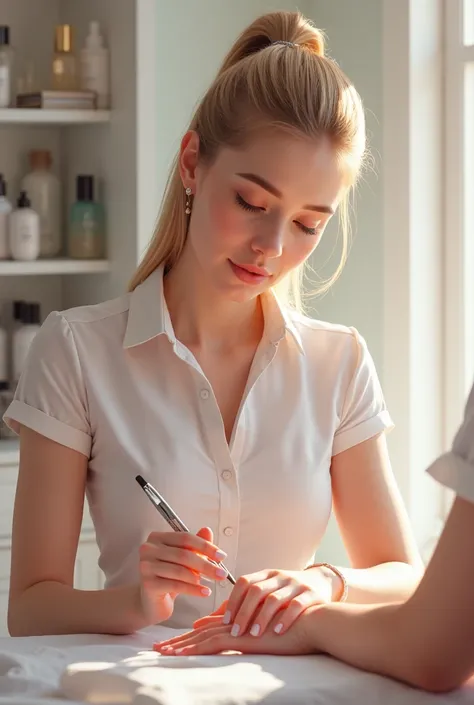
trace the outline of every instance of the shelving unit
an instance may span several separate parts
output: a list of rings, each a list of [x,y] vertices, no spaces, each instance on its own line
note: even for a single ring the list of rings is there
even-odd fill
[[[53,166],[62,183],[64,206],[63,220],[65,227],[69,208],[73,198],[76,174],[93,174],[97,179],[100,200],[105,204],[107,227],[107,260],[91,261],[56,259],[27,262],[0,261],[0,321],[8,329],[11,322],[11,301],[18,299],[40,302],[42,320],[52,311],[107,300],[123,293],[152,233],[159,203],[163,175],[159,173],[164,157],[157,147],[162,109],[159,99],[158,57],[160,23],[158,3],[147,0],[68,0],[2,0],[0,24],[10,25],[16,60],[25,59],[35,66],[35,80],[47,87],[55,25],[68,22],[74,26],[76,50],[82,48],[90,20],[99,21],[110,50],[112,111],[76,110],[0,109],[0,171],[7,181],[9,198],[16,201],[21,178],[27,170],[27,155],[31,149],[49,149],[53,157]],[[16,440],[2,440],[0,444],[0,634],[6,633],[6,613],[10,565],[10,534],[20,446]],[[85,511],[76,564],[76,586],[88,589],[100,587],[102,578],[97,566],[97,551],[93,529]]]
[[[110,263],[106,260],[76,260],[64,258],[59,258],[55,259],[41,259],[29,262],[17,261],[0,261],[0,277],[7,276],[27,276],[50,275],[92,274],[109,272],[111,268]]]
[[[31,149],[48,149],[52,153],[54,169],[61,180],[63,195],[63,224],[66,232],[68,211],[75,196],[75,177],[79,174],[93,174],[96,179],[98,194],[105,207],[107,224],[106,260],[39,259],[33,262],[0,261],[0,323],[8,329],[11,323],[12,301],[18,299],[40,302],[42,321],[53,310],[60,310],[110,299],[123,293],[152,232],[159,202],[159,157],[157,139],[159,121],[157,48],[159,27],[158,8],[147,0],[55,0],[33,3],[29,0],[4,0],[1,4],[1,24],[10,25],[18,70],[24,60],[34,65],[35,82],[47,88],[49,80],[55,25],[66,22],[74,26],[76,53],[83,46],[90,20],[98,20],[110,50],[112,110],[94,110],[0,109],[0,171],[6,178],[9,199],[14,202],[18,196],[21,179],[28,169],[27,158]],[[0,441],[0,468],[18,463],[17,446],[10,441]]]
[[[64,110],[30,109],[18,109],[11,108],[7,109],[0,109],[0,125],[78,125],[102,124],[110,122],[111,118],[111,112],[103,110]]]

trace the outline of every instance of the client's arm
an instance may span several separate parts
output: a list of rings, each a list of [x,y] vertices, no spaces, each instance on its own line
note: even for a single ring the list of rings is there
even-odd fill
[[[235,638],[230,635],[230,626],[213,623],[155,646],[161,653],[208,654],[228,650],[257,653],[294,654],[309,653],[326,653],[357,667],[401,680],[415,686],[436,692],[448,691],[462,684],[474,671],[474,553],[470,542],[474,532],[474,503],[458,498],[455,503],[430,564],[414,595],[406,603],[377,606],[335,603],[308,608],[287,632],[278,635],[273,632],[274,627],[280,617],[276,618],[265,633],[259,639],[248,635]]]

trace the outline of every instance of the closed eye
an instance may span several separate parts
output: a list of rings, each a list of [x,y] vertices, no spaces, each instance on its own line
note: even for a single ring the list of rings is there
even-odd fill
[[[265,208],[261,207],[255,206],[249,203],[238,193],[236,193],[235,199],[238,205],[243,209],[249,212],[255,213],[265,211]],[[313,228],[306,226],[298,221],[294,221],[297,226],[306,234],[310,236],[314,236],[320,233],[321,228]]]
[[[242,196],[238,193],[237,192],[235,198],[238,205],[245,210],[249,212],[254,212],[252,213],[260,212],[265,210],[264,208],[255,206],[250,204],[242,198]]]
[[[319,233],[320,229],[316,228],[312,228],[308,227],[297,221],[295,221],[295,223],[305,234],[313,236]]]

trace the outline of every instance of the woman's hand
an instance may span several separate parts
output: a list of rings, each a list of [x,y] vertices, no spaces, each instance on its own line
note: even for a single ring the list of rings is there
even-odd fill
[[[230,625],[212,623],[168,640],[154,644],[153,649],[164,655],[198,655],[215,654],[227,651],[237,651],[243,653],[265,653],[281,655],[289,655],[317,653],[314,643],[314,613],[319,607],[310,607],[295,620],[290,628],[279,634],[274,631],[279,617],[270,623],[270,627],[258,640],[248,634],[238,637],[232,637]]]
[[[312,605],[330,602],[332,598],[333,584],[331,577],[326,575],[324,571],[314,567],[311,571],[292,571],[266,570],[239,578],[228,600],[216,612],[195,622],[193,627],[198,628],[205,626],[231,625],[230,633],[235,637],[249,632],[251,636],[258,637],[264,634],[273,620],[278,617],[272,628],[280,635],[286,632],[305,610]]]
[[[212,590],[201,582],[201,577],[213,580],[222,580],[226,575],[224,570],[211,563],[209,559],[220,563],[227,555],[213,544],[213,537],[211,529],[203,528],[195,535],[188,533],[166,532],[160,533],[152,532],[145,543],[140,548],[140,610],[148,625],[169,619],[173,611],[175,598],[179,594],[184,594],[201,597],[208,597]]]

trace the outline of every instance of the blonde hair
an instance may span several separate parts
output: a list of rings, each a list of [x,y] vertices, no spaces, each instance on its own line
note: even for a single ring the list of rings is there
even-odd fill
[[[278,11],[261,16],[243,31],[225,58],[216,78],[198,106],[188,128],[198,134],[200,147],[199,158],[211,163],[222,146],[241,146],[253,131],[268,126],[275,126],[312,139],[329,138],[346,169],[349,186],[339,208],[343,239],[341,260],[335,274],[320,285],[318,293],[326,291],[339,276],[346,261],[350,239],[348,210],[349,196],[360,169],[365,151],[365,122],[361,99],[348,79],[335,62],[324,55],[324,34],[298,12]],[[185,192],[179,172],[177,155],[168,181],[156,230],[145,254],[130,284],[131,291],[142,282],[162,263],[168,272],[179,259],[186,242],[188,223]],[[290,274],[279,288],[279,295],[301,309],[303,266]]]

